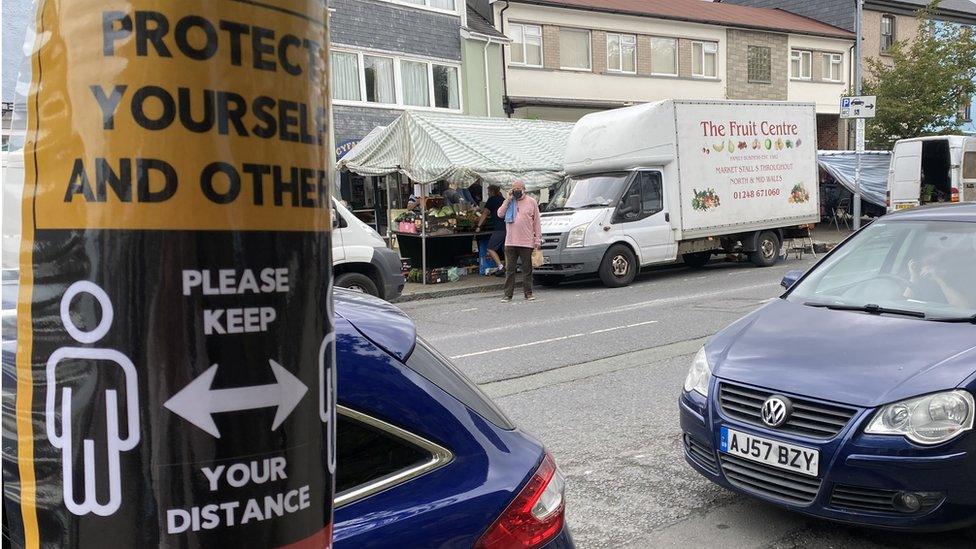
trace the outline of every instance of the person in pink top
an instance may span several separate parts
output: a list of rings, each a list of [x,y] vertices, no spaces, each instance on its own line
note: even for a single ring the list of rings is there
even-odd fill
[[[503,302],[509,302],[513,299],[517,264],[521,259],[523,278],[523,289],[526,300],[534,300],[532,285],[533,270],[531,256],[534,249],[541,249],[542,238],[540,213],[537,201],[526,194],[524,182],[515,181],[509,194],[498,210],[498,217],[504,219],[506,224],[505,253],[505,278]]]

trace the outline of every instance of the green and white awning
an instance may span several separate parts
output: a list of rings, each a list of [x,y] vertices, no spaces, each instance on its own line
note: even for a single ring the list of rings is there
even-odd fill
[[[385,128],[376,128],[338,162],[338,168],[367,176],[377,176],[400,172],[417,183],[429,183],[444,180],[464,186],[471,184],[479,177],[487,183],[508,186],[516,180],[523,180],[529,190],[551,186],[564,178],[563,163],[567,140],[573,125],[569,123],[520,119],[463,116],[432,112],[407,111]]]

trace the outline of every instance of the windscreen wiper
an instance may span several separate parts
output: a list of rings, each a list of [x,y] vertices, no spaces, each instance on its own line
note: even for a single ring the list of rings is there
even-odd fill
[[[969,323],[976,324],[976,314],[971,316],[951,317],[937,317],[929,318],[928,320],[939,322],[956,323]]]
[[[608,205],[609,204],[594,203],[590,203],[592,204],[587,204],[579,207],[576,209],[581,209],[597,207],[607,207]]]
[[[810,302],[805,302],[804,305],[812,307],[828,308],[832,310],[853,311],[865,312],[876,315],[885,314],[891,314],[907,316],[919,318],[925,318],[925,313],[920,311],[890,308],[882,307],[876,304],[852,305]]]

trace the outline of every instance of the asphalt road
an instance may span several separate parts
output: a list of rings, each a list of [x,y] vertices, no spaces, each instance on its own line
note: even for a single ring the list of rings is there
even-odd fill
[[[500,303],[500,295],[482,294],[403,303],[401,307],[417,321],[419,332],[485,389],[520,426],[540,438],[552,452],[567,478],[567,518],[580,547],[680,547],[696,546],[734,548],[955,548],[975,546],[957,534],[906,535],[833,524],[792,513],[727,491],[704,480],[683,461],[676,401],[692,357],[706,338],[781,292],[778,283],[787,270],[812,266],[810,256],[761,270],[748,263],[715,263],[699,271],[678,265],[645,273],[630,288],[606,289],[596,281],[537,289],[535,302]]]

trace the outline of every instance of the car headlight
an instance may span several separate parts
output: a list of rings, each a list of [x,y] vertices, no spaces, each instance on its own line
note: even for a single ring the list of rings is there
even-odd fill
[[[973,428],[976,411],[976,402],[971,394],[963,390],[953,390],[910,399],[883,406],[875,415],[865,431],[870,434],[891,435],[901,435],[918,444],[937,444],[945,442]]]
[[[572,248],[577,247],[584,247],[584,239],[587,228],[588,230],[589,223],[585,223],[577,226],[570,230],[568,236],[566,247]]]
[[[708,396],[709,386],[711,378],[711,373],[710,366],[707,359],[704,346],[698,352],[695,357],[686,378],[684,385],[684,391],[689,392],[694,391],[706,397]]]

